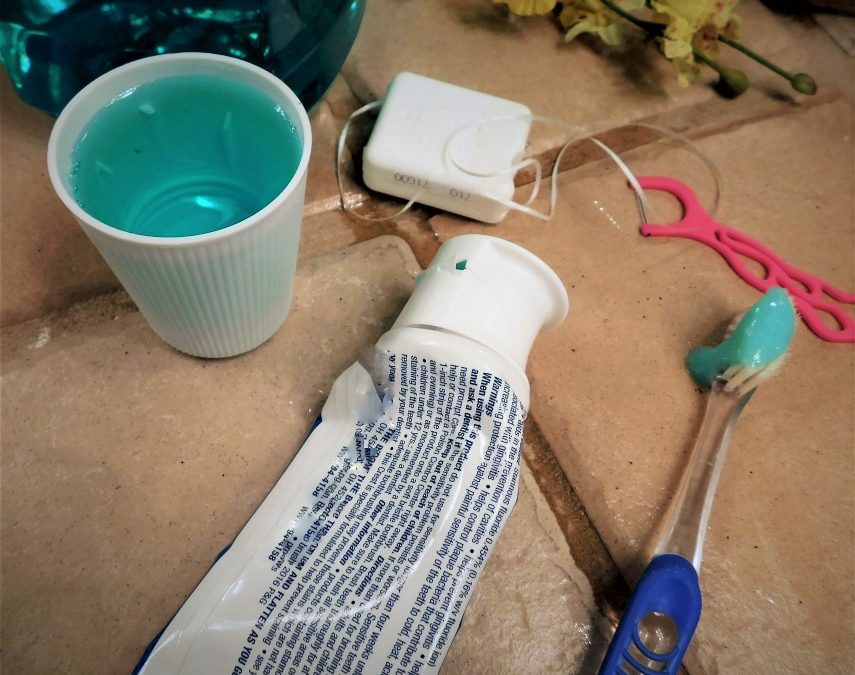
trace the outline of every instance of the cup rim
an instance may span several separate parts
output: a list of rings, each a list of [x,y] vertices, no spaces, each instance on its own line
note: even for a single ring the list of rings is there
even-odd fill
[[[145,57],[113,69],[95,79],[74,96],[64,108],[57,119],[50,134],[47,153],[48,173],[55,192],[66,207],[79,221],[108,236],[130,243],[164,247],[180,247],[212,242],[232,236],[252,227],[273,212],[293,195],[307,170],[312,146],[311,124],[304,106],[297,96],[282,80],[260,67],[237,58],[204,52],[184,52]],[[153,62],[188,61],[221,63],[251,72],[273,84],[294,107],[298,120],[291,120],[301,125],[303,133],[301,158],[293,175],[285,186],[269,204],[248,217],[224,228],[201,234],[182,236],[159,236],[139,234],[125,231],[99,220],[81,208],[65,186],[58,165],[57,156],[59,140],[73,111],[95,90],[122,73],[144,67]]]

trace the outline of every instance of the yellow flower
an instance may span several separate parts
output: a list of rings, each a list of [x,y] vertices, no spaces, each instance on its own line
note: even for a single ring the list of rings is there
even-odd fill
[[[612,46],[620,44],[621,38],[621,24],[624,20],[598,0],[574,0],[569,2],[564,2],[559,18],[560,23],[568,29],[565,35],[565,41],[570,42],[583,33],[589,33],[597,35],[607,44]],[[637,10],[644,6],[644,0],[618,0],[617,4],[628,11]]]
[[[731,13],[740,0],[652,0],[651,6],[655,13],[653,19],[667,24],[663,46],[663,53],[670,59],[681,59],[691,54],[693,44],[713,54],[717,51],[717,36],[720,31],[732,37],[738,35],[740,24],[739,19]]]
[[[496,4],[506,4],[512,13],[523,16],[547,14],[553,10],[557,4],[557,0],[492,0]]]
[[[713,56],[718,52],[717,36],[720,32],[732,37],[738,36],[741,25],[739,18],[732,12],[740,0],[651,0],[651,6],[654,11],[654,20],[666,24],[662,44],[662,51],[678,68],[678,82],[686,87],[699,75],[699,68],[695,62],[693,51],[694,46]]]
[[[606,44],[614,46],[620,44],[621,38],[621,32],[620,27],[609,14],[604,12],[580,10],[573,6],[563,6],[559,19],[562,25],[568,29],[565,34],[565,41],[569,43],[581,34],[586,33],[598,35]]]
[[[653,11],[652,21],[662,25],[660,47],[663,53],[677,67],[679,84],[686,86],[696,79],[700,71],[693,49],[698,49],[714,57],[719,47],[718,35],[722,34],[734,39],[739,39],[741,20],[733,11],[740,0],[610,0],[625,12],[635,12],[649,6]],[[583,33],[593,34],[609,45],[619,45],[625,19],[598,0],[493,0],[494,3],[507,5],[511,13],[524,16],[549,13],[559,8],[558,20],[565,29],[565,41],[570,42]]]

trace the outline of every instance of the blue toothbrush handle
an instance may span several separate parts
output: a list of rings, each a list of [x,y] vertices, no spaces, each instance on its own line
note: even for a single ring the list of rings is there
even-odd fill
[[[697,571],[688,560],[676,554],[662,554],[652,559],[631,597],[599,671],[599,675],[622,675],[626,673],[640,673],[647,675],[677,674],[700,617],[702,603]],[[653,631],[660,639],[660,645],[652,644],[650,639],[639,633],[639,624],[645,629],[655,623]]]

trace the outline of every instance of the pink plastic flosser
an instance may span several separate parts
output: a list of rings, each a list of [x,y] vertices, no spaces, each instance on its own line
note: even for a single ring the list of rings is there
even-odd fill
[[[855,320],[849,312],[829,299],[845,304],[855,304],[855,294],[845,293],[822,279],[799,270],[777,256],[773,251],[739,231],[717,222],[708,215],[691,188],[676,179],[665,177],[646,176],[637,178],[641,188],[666,192],[677,198],[682,204],[684,215],[680,221],[671,225],[644,224],[640,230],[642,235],[689,238],[704,243],[722,255],[734,271],[745,281],[757,289],[764,292],[773,286],[781,286],[787,290],[804,322],[818,337],[831,342],[855,342]],[[744,262],[743,257],[761,264],[765,273],[758,276]],[[831,327],[823,321],[820,312],[824,312],[835,320],[837,327]]]

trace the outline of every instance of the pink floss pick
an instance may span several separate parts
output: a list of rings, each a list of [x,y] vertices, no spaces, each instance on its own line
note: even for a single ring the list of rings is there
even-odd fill
[[[802,271],[782,259],[770,249],[737,230],[717,222],[707,213],[690,187],[676,179],[665,177],[646,176],[637,178],[642,188],[669,193],[680,201],[684,214],[682,219],[671,225],[644,224],[640,229],[642,235],[652,237],[676,237],[694,239],[717,251],[740,277],[755,288],[764,292],[774,285],[784,287],[790,294],[805,324],[819,337],[829,342],[848,343],[855,342],[855,319],[838,303],[855,305],[855,294],[843,292],[821,278]],[[760,264],[765,274],[756,275],[744,261],[744,257]],[[822,320],[821,311],[834,319],[837,327],[831,327]]]

